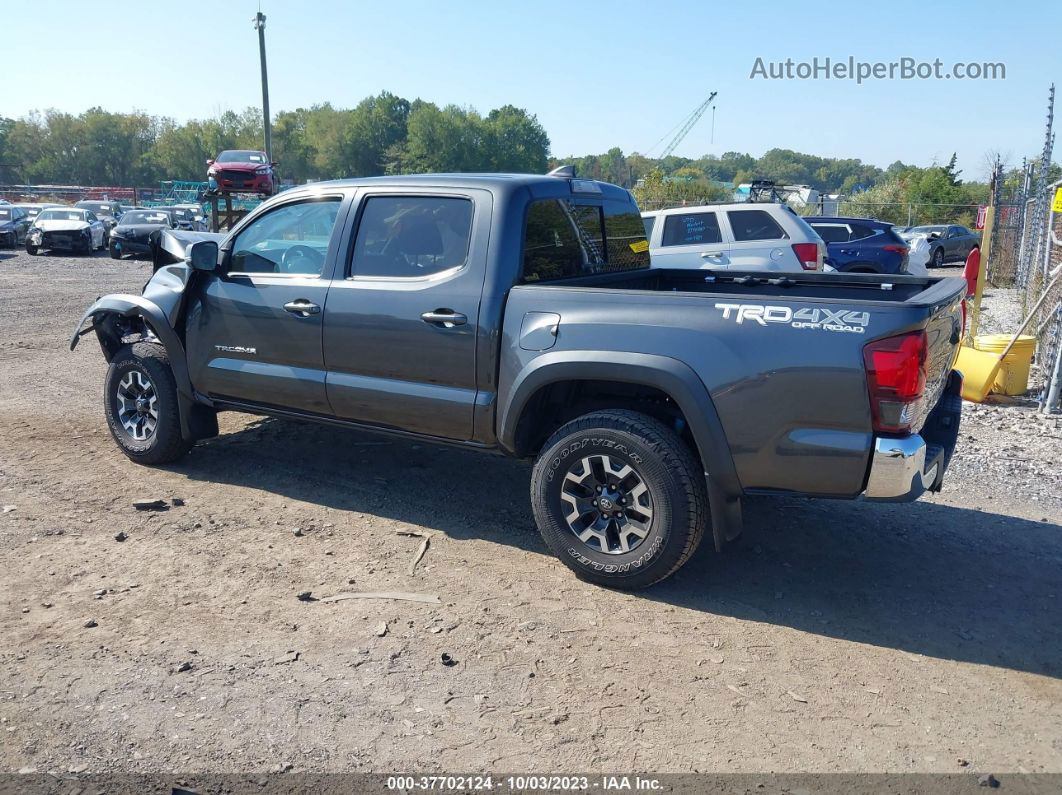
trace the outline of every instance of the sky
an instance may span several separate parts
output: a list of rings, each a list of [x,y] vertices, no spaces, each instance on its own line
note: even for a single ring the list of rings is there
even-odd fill
[[[271,111],[328,103],[346,108],[379,91],[487,111],[510,103],[537,115],[549,135],[555,157],[602,153],[613,147],[657,155],[671,131],[716,90],[714,134],[710,109],[674,152],[689,157],[736,151],[758,156],[774,147],[824,156],[857,158],[883,167],[897,160],[918,165],[947,161],[955,151],[968,178],[983,178],[987,152],[998,151],[1013,164],[1042,150],[1048,86],[1062,80],[1062,4],[1049,0],[861,3],[677,0],[642,2],[591,0],[482,1],[182,0],[178,2],[37,0],[4,5],[5,34],[0,57],[15,73],[0,89],[0,116],[16,117],[48,107],[77,114],[96,105],[115,111],[140,110],[185,121],[261,104],[258,46],[251,19],[260,8],[265,13]],[[756,62],[810,62],[815,58],[847,62],[941,61],[945,73],[956,63],[1003,62],[1006,79],[853,80],[752,78]]]

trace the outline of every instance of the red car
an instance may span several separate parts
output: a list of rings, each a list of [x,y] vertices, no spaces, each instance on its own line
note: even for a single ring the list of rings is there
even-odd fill
[[[275,170],[276,162],[270,162],[265,152],[252,150],[224,150],[216,158],[208,161],[208,188],[211,192],[230,193],[256,193],[266,196],[270,196],[278,192],[280,182]]]

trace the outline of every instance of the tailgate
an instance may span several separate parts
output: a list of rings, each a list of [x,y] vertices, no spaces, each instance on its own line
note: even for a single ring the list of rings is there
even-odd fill
[[[927,336],[926,384],[924,394],[911,427],[917,431],[921,429],[930,413],[937,405],[948,381],[951,370],[956,358],[963,331],[962,303],[965,290],[965,281],[957,278],[948,278],[935,283],[930,289],[911,299],[911,303],[930,301],[930,314],[925,331]]]

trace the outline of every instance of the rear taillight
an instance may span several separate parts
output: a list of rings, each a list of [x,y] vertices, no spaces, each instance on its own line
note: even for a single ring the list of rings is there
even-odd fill
[[[909,247],[905,245],[886,244],[882,246],[882,250],[892,252],[898,253],[902,255],[907,255],[909,252]]]
[[[814,243],[794,243],[792,248],[801,266],[805,270],[818,270],[819,264],[819,251],[818,244]]]
[[[913,408],[922,396],[926,381],[926,365],[928,348],[927,337],[925,331],[916,331],[871,342],[864,346],[863,355],[869,390],[874,430],[878,432],[897,433],[906,433],[911,431]]]

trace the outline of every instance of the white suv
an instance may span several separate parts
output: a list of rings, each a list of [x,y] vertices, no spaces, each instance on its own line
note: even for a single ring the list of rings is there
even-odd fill
[[[823,270],[825,244],[816,232],[788,206],[776,203],[729,203],[643,212],[642,216],[650,246],[651,263],[653,268],[669,268],[749,271],[762,270],[799,272]]]

